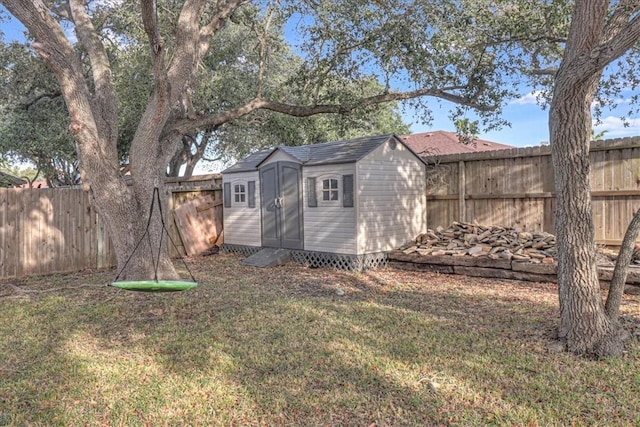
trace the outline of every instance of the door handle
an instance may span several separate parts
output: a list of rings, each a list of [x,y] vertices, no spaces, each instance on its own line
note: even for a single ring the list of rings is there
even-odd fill
[[[277,196],[274,200],[274,204],[276,208],[281,208],[282,206],[282,198],[278,197]]]

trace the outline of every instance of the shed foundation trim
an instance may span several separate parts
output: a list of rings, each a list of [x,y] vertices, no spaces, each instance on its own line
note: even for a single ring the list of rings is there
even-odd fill
[[[388,262],[388,256],[386,252],[371,253],[359,255],[298,250],[291,250],[291,259],[296,262],[312,268],[326,267],[350,271],[360,271],[387,267]],[[247,256],[253,255],[263,249],[262,247],[247,246],[231,244],[224,244],[221,249],[223,253],[230,253]]]

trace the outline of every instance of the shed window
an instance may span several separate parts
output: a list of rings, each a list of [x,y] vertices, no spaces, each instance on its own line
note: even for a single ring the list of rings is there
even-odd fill
[[[318,205],[316,185],[316,178],[314,177],[307,177],[307,184],[308,206],[311,207],[317,207]]]
[[[234,187],[234,202],[237,203],[246,203],[246,188],[245,184],[235,184]]]
[[[224,207],[227,208],[231,207],[231,184],[228,182],[223,184],[223,199]]]
[[[338,179],[324,179],[322,182],[322,201],[339,201]]]
[[[343,207],[354,207],[354,177],[352,174],[342,176],[343,184]]]

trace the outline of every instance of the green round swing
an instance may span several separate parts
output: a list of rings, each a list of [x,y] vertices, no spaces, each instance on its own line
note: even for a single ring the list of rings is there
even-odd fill
[[[175,243],[168,232],[165,224],[158,187],[154,187],[154,192],[152,197],[148,221],[145,232],[114,280],[110,286],[130,291],[149,292],[171,292],[188,290],[196,287],[197,283],[187,264],[181,256],[181,259],[185,267],[191,278],[191,281],[177,280],[158,280],[157,275],[160,254],[163,236],[165,233],[177,251],[178,251]],[[145,237],[147,237],[154,267],[154,278],[150,280],[126,281],[118,281],[120,276],[139,247]],[[149,229],[156,199],[158,200],[158,207],[162,225],[162,229],[157,256],[154,257]]]
[[[112,286],[125,290],[147,292],[168,292],[188,290],[196,287],[198,283],[191,281],[174,281],[149,280],[145,281],[123,281],[113,282]]]

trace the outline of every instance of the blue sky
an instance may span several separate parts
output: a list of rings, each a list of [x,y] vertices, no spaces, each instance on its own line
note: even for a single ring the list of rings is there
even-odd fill
[[[506,104],[503,111],[503,117],[511,123],[511,127],[503,127],[502,129],[479,134],[482,139],[519,147],[530,146],[536,146],[549,141],[548,126],[548,109],[543,109],[536,101],[536,94],[532,92],[526,92],[519,98],[511,101]],[[600,124],[596,124],[596,120],[594,117],[594,129],[596,133],[607,131],[602,138],[609,139],[636,136],[640,136],[640,117],[636,116],[627,119],[628,125],[626,127],[621,119],[629,110],[631,90],[620,94],[619,106],[612,111],[604,110]],[[410,114],[405,115],[406,122],[412,123],[411,128],[412,133],[440,130],[456,131],[454,125],[447,117],[448,111],[443,104],[443,109],[434,109],[434,124],[429,127],[419,124],[418,120]]]
[[[521,147],[526,146],[536,146],[549,141],[548,130],[548,111],[537,105],[534,93],[524,91],[521,97],[506,104],[503,110],[503,118],[510,122],[512,126],[488,132],[481,132],[479,138],[510,145]],[[620,94],[620,106],[612,111],[605,111],[601,119],[602,124],[594,126],[596,133],[606,131],[604,139],[634,136],[640,136],[640,116],[628,118],[629,125],[625,127],[620,119],[629,109],[628,101],[632,94],[631,90]],[[403,116],[406,123],[411,124],[412,133],[426,132],[437,130],[455,131],[454,125],[448,117],[451,105],[444,101],[439,103],[434,101],[429,103],[433,111],[433,123],[429,126],[421,125],[420,113],[407,108]],[[24,39],[22,25],[14,19],[0,21],[0,29],[4,35],[5,42]],[[0,14],[6,13],[5,7],[0,6]]]

